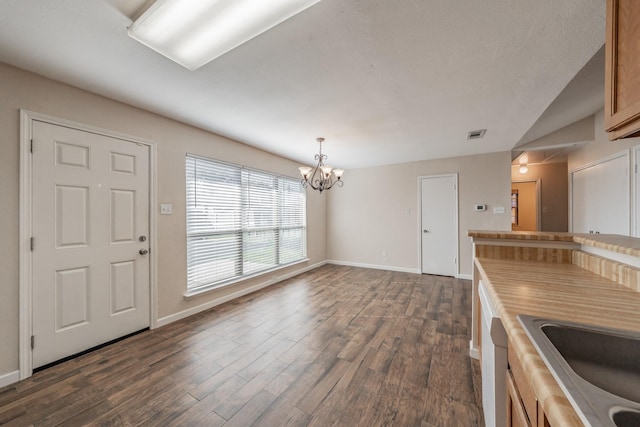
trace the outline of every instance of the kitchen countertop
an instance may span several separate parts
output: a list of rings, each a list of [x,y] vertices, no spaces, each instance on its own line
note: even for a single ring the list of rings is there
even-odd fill
[[[500,239],[521,240],[544,241],[562,241],[573,242],[574,233],[550,232],[541,232],[519,231],[502,231],[480,230],[469,230],[467,233],[470,237],[482,239]]]
[[[552,426],[582,426],[581,421],[517,320],[516,315],[523,314],[636,331],[640,331],[640,293],[572,264],[562,264],[533,261],[524,261],[477,258],[475,262],[484,283],[506,330],[513,349],[522,363],[528,379]],[[640,251],[630,246],[635,245],[638,239],[601,235],[580,235],[564,233],[541,233],[531,234],[500,232],[470,232],[470,236],[480,238],[543,240],[565,240],[569,236],[573,239],[585,239],[589,242],[620,247]]]
[[[541,241],[574,242],[582,245],[589,246],[631,256],[640,257],[640,238],[608,234],[575,233],[557,232],[504,231],[468,230],[468,236],[477,239],[513,240],[522,241]]]

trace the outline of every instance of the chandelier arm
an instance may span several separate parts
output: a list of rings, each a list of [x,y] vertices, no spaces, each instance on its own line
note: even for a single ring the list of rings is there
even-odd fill
[[[321,179],[318,179],[317,176],[321,166],[322,166],[322,162],[320,161],[308,179],[309,184],[313,190],[319,190],[321,185]],[[320,175],[322,178],[322,175],[320,171]]]

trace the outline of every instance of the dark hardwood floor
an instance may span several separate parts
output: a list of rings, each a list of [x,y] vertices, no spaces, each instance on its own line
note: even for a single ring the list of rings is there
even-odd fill
[[[215,426],[483,426],[477,362],[468,357],[471,304],[471,281],[441,277],[328,265],[167,326],[135,336],[42,371],[25,380],[0,390],[0,424],[14,426],[136,425]]]

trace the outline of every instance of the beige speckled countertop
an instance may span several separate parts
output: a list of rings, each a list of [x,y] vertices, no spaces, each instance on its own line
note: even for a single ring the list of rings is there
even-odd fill
[[[552,426],[583,426],[581,422],[562,391],[517,320],[518,313],[616,328],[640,331],[640,293],[632,290],[572,264],[556,264],[544,262],[476,258],[476,265],[508,334],[513,348],[522,363],[528,379]],[[619,245],[626,238],[619,236],[585,235],[603,244]],[[490,236],[491,232],[478,232],[477,238],[495,238],[534,239],[537,237],[517,237],[520,232],[504,238],[504,233],[496,232],[495,237]],[[564,233],[538,233],[538,240],[563,238],[568,236],[580,238],[584,236]],[[626,243],[636,243],[638,238]],[[547,235],[554,236],[547,239]]]

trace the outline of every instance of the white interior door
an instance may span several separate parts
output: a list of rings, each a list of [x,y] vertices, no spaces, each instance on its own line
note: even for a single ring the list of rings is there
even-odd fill
[[[629,181],[628,172],[628,155],[625,153],[571,173],[571,220],[572,232],[579,233],[596,233],[630,235]]]
[[[431,177],[425,177],[421,179],[421,199],[422,273],[452,276],[457,276],[458,236],[457,197],[457,175],[439,175]]]
[[[32,356],[35,368],[150,326],[149,294],[149,146],[34,120],[33,125],[33,286],[32,302],[34,346]]]

